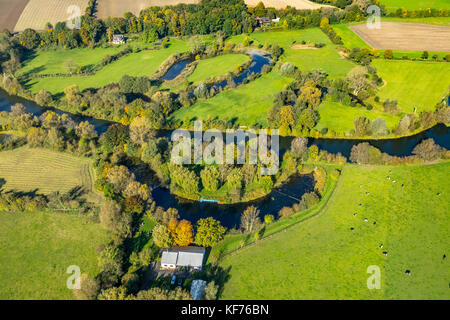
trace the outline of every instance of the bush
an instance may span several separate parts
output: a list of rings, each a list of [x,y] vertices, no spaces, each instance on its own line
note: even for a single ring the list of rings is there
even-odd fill
[[[384,53],[384,58],[387,59],[393,59],[394,57],[394,55],[393,50],[387,49],[389,50],[385,50]]]

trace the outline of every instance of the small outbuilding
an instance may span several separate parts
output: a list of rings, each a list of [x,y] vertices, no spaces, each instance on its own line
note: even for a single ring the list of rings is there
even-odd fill
[[[205,248],[197,247],[173,247],[175,248],[166,249],[162,252],[161,263],[161,269],[170,270],[175,270],[176,268],[183,267],[189,268],[195,270],[202,270],[204,260],[206,251]]]
[[[115,34],[117,35],[113,35],[113,39],[112,43],[116,45],[123,44],[125,44],[126,41],[124,35],[120,34]]]
[[[203,280],[194,280],[192,283],[190,293],[193,299],[196,300],[203,300],[205,295],[205,289],[207,285],[207,282]]]
[[[267,17],[256,17],[257,26],[259,27],[271,25],[271,19]]]

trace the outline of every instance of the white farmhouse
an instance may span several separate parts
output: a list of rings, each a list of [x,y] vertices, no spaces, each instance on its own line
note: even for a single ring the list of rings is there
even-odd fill
[[[174,248],[166,249],[162,252],[161,263],[161,269],[173,270],[179,267],[185,267],[190,268],[196,270],[201,270],[203,266],[204,259],[206,251],[205,248],[197,247],[178,247]]]

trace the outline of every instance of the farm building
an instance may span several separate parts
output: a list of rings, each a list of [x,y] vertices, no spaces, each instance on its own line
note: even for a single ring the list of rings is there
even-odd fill
[[[195,270],[201,270],[202,268],[205,255],[205,248],[195,247],[180,247],[176,248],[167,249],[162,252],[161,264],[161,268],[164,269],[174,270],[178,267],[184,267],[191,268]]]
[[[113,42],[112,40],[113,44],[119,45],[117,44],[124,44],[126,41],[124,35],[120,34],[116,35],[114,35],[113,38]]]
[[[267,17],[256,17],[256,19],[258,27],[261,27],[265,25],[270,25],[271,23],[271,19]]]

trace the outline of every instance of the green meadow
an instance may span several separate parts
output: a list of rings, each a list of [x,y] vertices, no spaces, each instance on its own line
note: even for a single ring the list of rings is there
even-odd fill
[[[425,10],[429,8],[438,9],[450,9],[450,2],[447,0],[381,0],[380,3],[385,5],[387,12],[393,12],[400,8],[403,8],[409,10],[414,10],[421,9]]]
[[[450,186],[447,182],[450,163],[423,166],[402,166],[398,167],[346,165],[331,197],[318,215],[271,237],[260,241],[233,254],[224,257],[219,264],[223,268],[230,271],[230,278],[224,288],[221,299],[448,299],[448,279],[450,275],[449,261],[443,258],[444,253],[448,256],[448,244],[450,240],[450,231],[448,219]],[[381,270],[381,289],[369,290],[367,286],[367,267],[376,265]],[[406,270],[410,270],[410,275],[406,274]]]
[[[25,84],[32,92],[36,93],[43,89],[47,90],[54,94],[62,93],[66,87],[73,85],[78,85],[81,90],[88,88],[98,88],[104,86],[113,82],[117,82],[121,79],[123,75],[138,76],[150,76],[157,71],[161,64],[173,54],[189,50],[189,45],[184,41],[176,39],[171,39],[169,47],[164,49],[156,50],[143,50],[137,53],[133,53],[122,58],[106,66],[94,75],[90,76],[57,77],[37,79],[32,79]],[[84,50],[84,56],[89,54]]]
[[[212,79],[236,70],[241,65],[245,63],[250,60],[249,56],[242,54],[228,54],[206,59],[200,60],[196,68],[192,74],[187,78],[188,82],[193,83],[198,83],[204,81],[208,79]]]
[[[413,112],[416,106],[419,112],[423,110],[433,111],[436,104],[440,102],[449,89],[450,79],[450,63],[441,62],[405,61],[390,61],[378,59],[372,63],[377,69],[378,74],[386,81],[386,85],[380,89],[377,94],[382,102],[387,99],[393,100],[397,100],[400,107],[403,111],[409,113]]]
[[[72,265],[76,265],[80,267],[82,273],[87,273],[93,276],[98,272],[97,267],[96,250],[98,246],[106,242],[108,238],[106,233],[99,224],[91,222],[88,218],[74,214],[49,212],[31,212],[10,214],[0,212],[0,264],[2,268],[0,275],[0,299],[52,299],[74,299],[73,292],[66,287],[67,278],[71,275],[66,273],[67,268]]]
[[[173,114],[172,118],[183,121],[187,118],[190,120],[205,120],[209,118],[215,118],[223,120],[234,120],[236,124],[245,125],[267,125],[267,115],[273,103],[274,95],[284,89],[292,80],[281,76],[278,72],[273,71],[251,82],[233,90],[226,90],[217,95],[212,98],[205,100],[200,100],[192,106],[180,109]]]
[[[352,129],[354,129],[354,122],[357,117],[363,116],[372,121],[380,117],[386,120],[386,124],[390,130],[394,129],[397,125],[401,117],[374,110],[368,110],[364,108],[347,106],[337,102],[325,101],[317,108],[321,119],[314,129],[320,131],[324,128],[328,128],[329,132],[331,130],[335,132],[348,132]]]
[[[336,47],[322,31],[318,28],[310,28],[312,29],[282,31],[262,32],[255,32],[250,35],[251,38],[261,44],[277,44],[284,49],[284,54],[281,58],[283,62],[290,62],[294,64],[302,70],[311,71],[315,69],[322,69],[326,72],[333,78],[344,76],[354,67],[353,63],[342,58],[336,49]],[[301,45],[303,41],[312,45],[319,43],[325,44],[324,48],[317,49],[313,48],[300,50],[291,48],[296,44]]]

